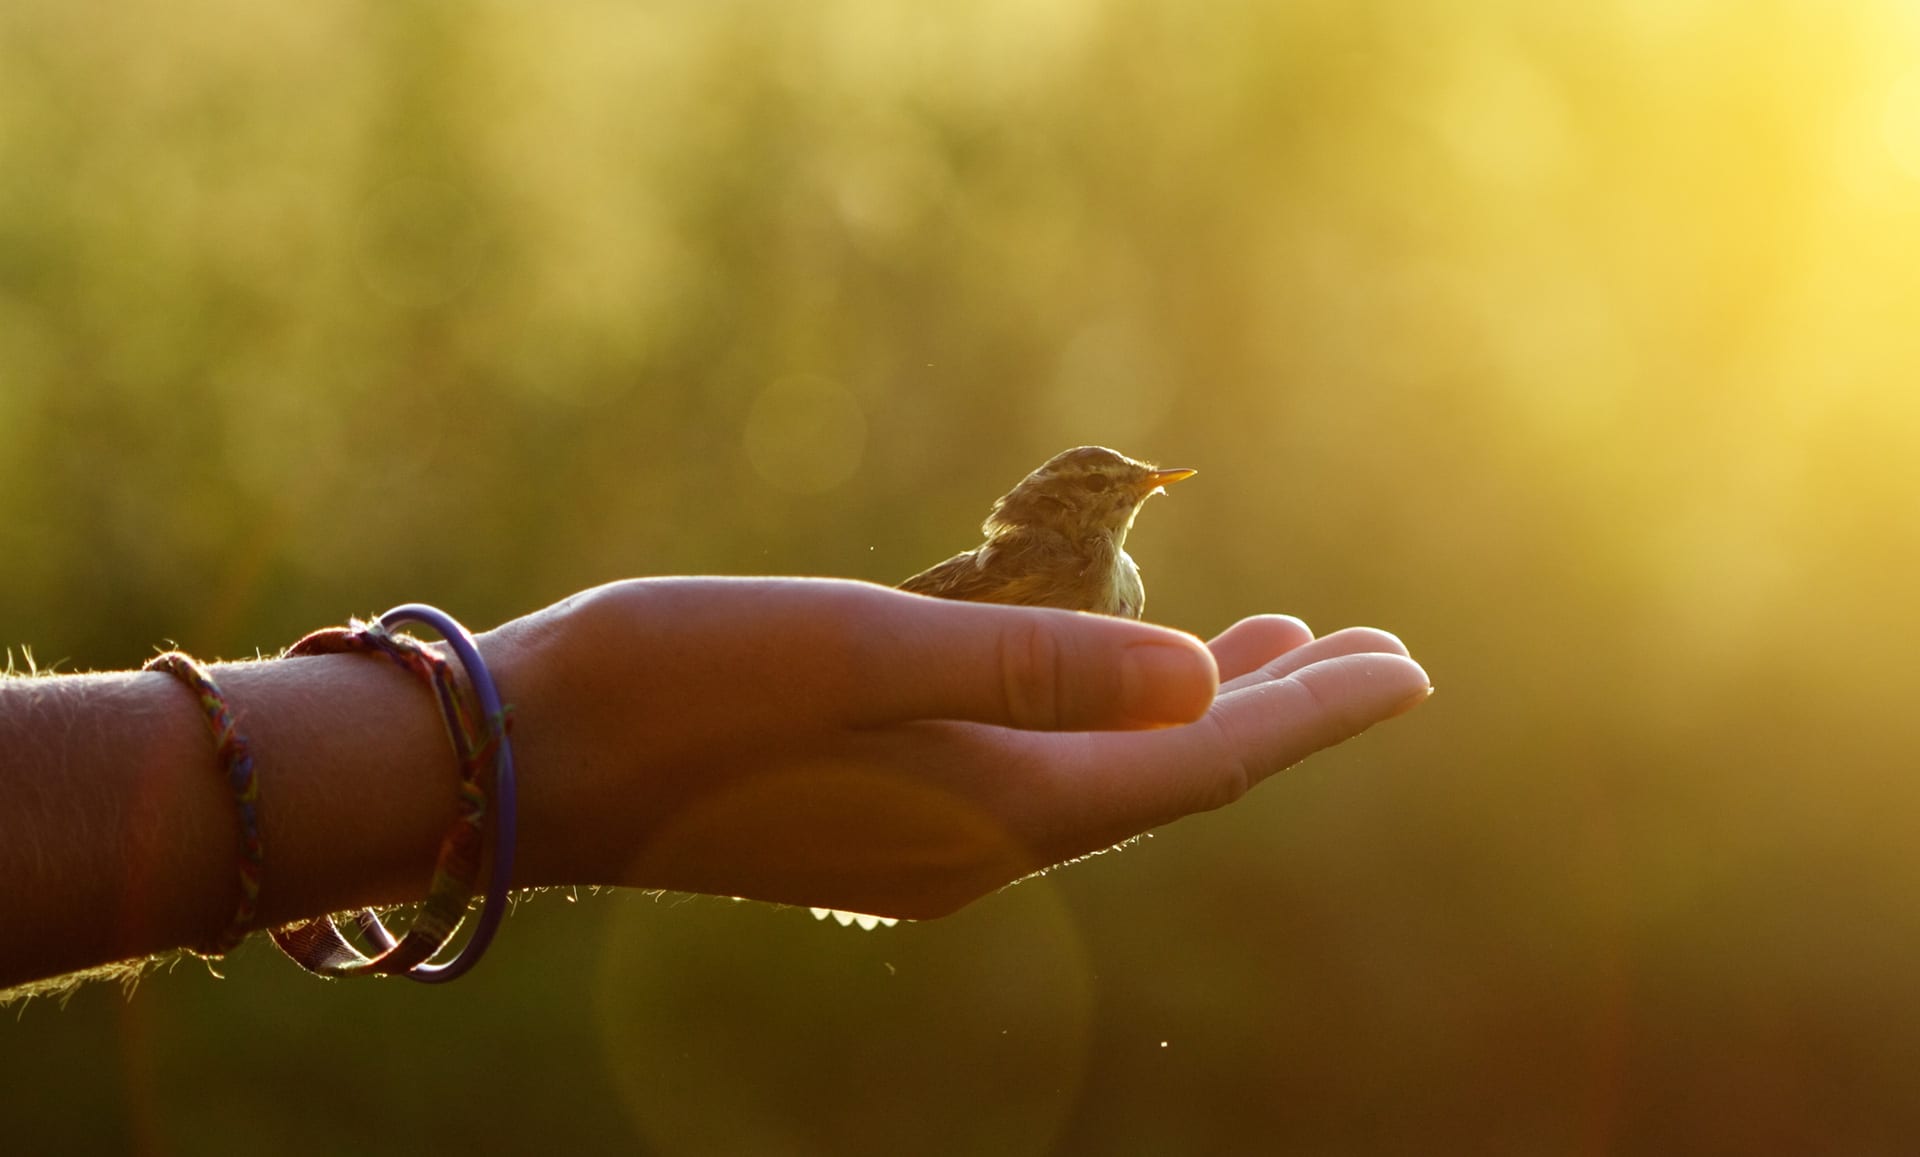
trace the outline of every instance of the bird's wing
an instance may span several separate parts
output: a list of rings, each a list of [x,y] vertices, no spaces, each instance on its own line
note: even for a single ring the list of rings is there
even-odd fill
[[[1061,598],[1072,595],[1046,572],[1023,566],[994,566],[994,543],[957,555],[898,584],[901,590],[949,599],[1019,605],[1070,605]]]
[[[947,593],[953,588],[979,583],[979,572],[976,551],[968,551],[952,557],[897,584],[900,590],[942,597],[967,597]]]

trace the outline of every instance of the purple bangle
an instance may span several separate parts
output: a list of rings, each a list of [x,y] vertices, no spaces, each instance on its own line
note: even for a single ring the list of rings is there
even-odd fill
[[[517,784],[504,707],[490,673],[470,634],[456,620],[430,605],[414,603],[397,607],[380,616],[378,625],[389,630],[407,623],[421,623],[440,633],[458,658],[476,695],[494,753],[493,797],[495,817],[495,847],[487,889],[473,935],[453,959],[438,965],[422,962],[402,974],[421,983],[442,983],[456,979],[474,966],[490,945],[505,913],[511,882],[517,832]],[[396,942],[377,919],[362,925],[371,938],[389,948]]]
[[[409,604],[391,610],[374,622],[315,632],[288,649],[287,656],[342,652],[379,654],[430,683],[460,762],[459,811],[443,842],[428,894],[407,933],[397,940],[370,908],[355,915],[354,923],[377,951],[369,957],[345,938],[332,917],[303,922],[273,931],[274,942],[303,968],[325,976],[396,974],[424,983],[444,983],[465,974],[486,951],[503,916],[511,880],[517,821],[514,768],[507,733],[507,711],[470,635],[455,620],[430,606]],[[433,965],[429,959],[451,941],[465,915],[478,874],[490,789],[496,799],[494,856],[480,916],[469,942],[448,962]],[[481,714],[475,721],[451,676],[448,663],[422,643],[392,629],[407,622],[423,623],[441,634],[467,674]]]

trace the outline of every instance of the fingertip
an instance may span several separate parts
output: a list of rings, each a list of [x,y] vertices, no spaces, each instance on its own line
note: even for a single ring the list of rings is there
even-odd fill
[[[1313,630],[1302,619],[1294,615],[1275,613],[1261,613],[1240,619],[1211,641],[1216,644],[1228,638],[1244,636],[1253,641],[1282,650],[1290,649],[1314,638]]]
[[[1388,714],[1387,719],[1396,718],[1411,711],[1426,702],[1433,694],[1435,690],[1431,685],[1405,699]]]
[[[1306,686],[1346,734],[1357,734],[1374,724],[1410,711],[1431,696],[1432,684],[1421,665],[1401,654],[1376,651],[1340,656],[1309,665],[1289,677]]]
[[[1264,665],[1309,643],[1314,639],[1313,631],[1301,620],[1291,615],[1262,614],[1241,619],[1209,641],[1208,646],[1215,656],[1223,680],[1231,680],[1256,670]]]
[[[1342,629],[1327,637],[1340,639],[1347,650],[1410,657],[1410,650],[1396,634],[1378,628],[1361,626]]]
[[[1219,685],[1219,669],[1211,649],[1194,637],[1164,631],[1159,637],[1127,645],[1121,655],[1121,707],[1128,722],[1144,726],[1180,725],[1200,719],[1211,706]]]

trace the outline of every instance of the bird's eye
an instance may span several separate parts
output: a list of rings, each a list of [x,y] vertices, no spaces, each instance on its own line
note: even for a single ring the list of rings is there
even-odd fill
[[[1105,491],[1111,487],[1111,480],[1104,474],[1088,474],[1080,476],[1078,483],[1080,487],[1090,492],[1096,493]]]

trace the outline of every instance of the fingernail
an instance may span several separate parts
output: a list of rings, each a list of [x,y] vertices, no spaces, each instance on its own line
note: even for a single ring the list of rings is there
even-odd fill
[[[1199,718],[1211,704],[1217,685],[1217,673],[1204,649],[1165,643],[1137,643],[1127,647],[1122,656],[1122,707],[1129,719],[1150,724],[1187,723]]]
[[[1386,718],[1393,718],[1406,713],[1426,702],[1434,693],[1435,688],[1430,685],[1425,689],[1410,696],[1395,707],[1389,712]]]

